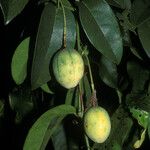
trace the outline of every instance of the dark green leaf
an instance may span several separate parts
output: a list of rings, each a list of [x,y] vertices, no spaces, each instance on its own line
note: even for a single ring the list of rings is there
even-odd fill
[[[113,0],[120,5],[123,9],[130,9],[131,7],[131,0]]]
[[[140,64],[136,62],[132,61],[131,61],[129,62],[128,62],[127,66],[127,70],[129,77],[132,81],[132,92],[138,93],[136,92],[141,91],[145,90],[145,84],[149,79],[150,72],[146,69]]]
[[[32,67],[31,81],[32,85],[32,89],[35,89],[49,81],[51,78],[49,69],[50,61],[53,55],[57,50],[61,48],[62,44],[63,32],[63,15],[62,10],[58,9],[57,11],[53,4],[50,3],[46,5],[42,13],[42,14],[38,30],[36,41],[34,56]]]
[[[0,3],[1,8],[4,16],[4,20],[5,24],[7,24],[19,14],[21,13],[21,12],[29,1],[30,0],[1,0]]]
[[[145,1],[141,0],[134,0],[132,6],[130,18],[132,23],[136,25],[140,25],[141,24],[150,18],[150,8],[149,10],[150,5],[150,1],[148,0],[143,0]]]
[[[3,100],[1,98],[0,100],[0,118],[3,117],[4,113],[4,105],[5,105]]]
[[[113,63],[106,58],[107,57],[102,56],[100,61],[99,72],[100,76],[104,83],[111,87],[116,89],[117,87],[118,80],[118,76],[116,64]]]
[[[73,106],[75,106],[78,110],[79,106],[79,97],[80,95],[79,88],[76,88],[75,93],[74,101],[73,102]]]
[[[129,107],[132,108],[137,108],[141,110],[143,110],[147,112],[150,112],[150,96],[148,96],[144,93],[136,93],[134,94],[133,92],[132,94],[128,94],[127,99],[126,97],[126,102]]]
[[[67,32],[66,35],[67,48],[69,48],[73,49],[75,45],[76,39],[76,25],[74,16],[72,12],[74,9],[71,5],[69,1],[67,0],[62,0],[63,5],[65,9],[66,23]]]
[[[111,150],[115,148],[116,146],[117,148],[117,150],[121,150],[123,149],[123,145],[126,140],[128,139],[133,123],[132,119],[128,116],[128,113],[121,107],[123,106],[119,106],[115,113],[113,115],[111,119],[111,124],[112,124],[111,128],[111,132],[109,137],[104,143],[100,144],[95,144],[94,147],[95,147],[99,150]]]
[[[64,128],[62,124],[60,124],[56,131],[53,133],[52,138],[53,146],[55,150],[67,150],[67,140]]]
[[[15,91],[9,94],[9,103],[12,110],[13,110],[17,113],[17,117],[20,117],[15,119],[17,119],[16,121],[18,122],[29,113],[30,113],[34,106],[32,97],[30,88],[22,87],[21,88],[15,89]]]
[[[143,46],[143,47],[145,51],[149,58],[150,56],[150,37],[149,39],[150,35],[150,20],[143,23],[143,24],[138,27],[138,31],[139,37]]]
[[[130,9],[131,5],[131,1],[129,0],[106,0],[108,3],[116,7],[122,8],[123,9],[128,8],[126,9]]]
[[[56,107],[49,110],[42,115],[33,125],[29,131],[29,132],[25,141],[25,143],[23,149],[24,150],[29,150],[32,146],[32,150],[44,150],[49,140],[52,135],[57,129],[64,117],[69,114],[74,114],[76,113],[76,109],[73,106],[69,105],[60,105]]]
[[[66,19],[66,23],[67,31],[66,36],[67,48],[72,48],[73,49],[75,45],[76,41],[76,26],[75,19],[73,14],[70,10],[66,9],[65,8]]]
[[[11,67],[11,71],[13,79],[16,83],[16,84],[20,85],[19,84],[23,83],[23,82],[25,79],[27,75],[27,64],[28,56],[29,48],[29,44],[30,38],[26,38],[26,39],[22,41],[15,51],[12,59]]]
[[[85,98],[86,107],[88,107],[91,101],[91,97],[92,93],[90,84],[86,75],[83,77],[83,86]]]
[[[83,28],[89,40],[97,50],[101,52],[102,54],[115,63],[119,64],[122,57],[123,48],[122,45],[122,39],[121,39],[119,27],[117,22],[115,16],[112,11],[108,4],[103,0],[97,0],[93,1],[89,0],[85,0],[78,4],[79,10],[80,20]]]

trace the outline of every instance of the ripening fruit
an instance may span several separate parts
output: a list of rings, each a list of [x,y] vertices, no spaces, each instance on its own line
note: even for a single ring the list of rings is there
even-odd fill
[[[53,63],[53,69],[54,75],[58,83],[59,83],[64,87],[68,89],[75,87],[78,84],[82,77],[84,72],[84,65],[83,60],[81,56],[76,50],[72,49],[66,50],[68,49],[64,49],[64,50],[59,51],[54,58]]]
[[[89,138],[93,141],[97,143],[101,143],[105,142],[105,141],[108,137],[110,133],[111,127],[111,123],[109,115],[105,109],[101,107],[97,106],[98,107],[93,107],[89,108],[85,114],[84,119],[84,126],[85,132]]]

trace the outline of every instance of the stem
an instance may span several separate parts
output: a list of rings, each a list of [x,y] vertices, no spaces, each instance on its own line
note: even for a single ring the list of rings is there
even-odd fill
[[[83,117],[84,111],[83,101],[82,94],[81,83],[79,83],[79,104],[78,113],[81,118]]]
[[[66,36],[67,30],[67,26],[66,23],[67,25],[66,21],[66,17],[65,10],[63,4],[61,0],[59,0],[62,8],[63,13],[64,25],[63,39],[64,48],[66,48]]]
[[[95,91],[94,83],[92,74],[91,67],[88,56],[86,55],[85,55],[88,65],[89,72],[90,76],[91,83],[92,93],[96,92]]]
[[[81,114],[79,114],[82,119],[83,117],[84,111],[84,107],[83,103],[82,94],[81,83],[79,83],[79,90],[80,94],[79,103],[79,113],[81,110]],[[80,39],[80,34],[78,21],[76,26],[77,34],[77,46],[78,50],[82,51],[81,50]],[[88,137],[87,138],[86,134],[84,134],[86,144],[87,150],[90,150],[90,147]],[[92,81],[93,83],[93,78]]]
[[[88,138],[85,134],[85,138],[87,149],[88,150],[90,150],[90,147]]]
[[[119,104],[121,104],[122,100],[122,94],[118,89],[116,90],[119,100]]]
[[[57,0],[57,8],[60,9],[61,0]]]

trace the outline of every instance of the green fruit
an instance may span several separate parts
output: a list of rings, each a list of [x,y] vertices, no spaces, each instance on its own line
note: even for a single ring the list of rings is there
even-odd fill
[[[108,137],[110,133],[111,127],[111,123],[110,118],[107,112],[104,108],[97,106],[99,107],[93,107],[87,110],[86,114],[85,112],[84,121],[84,126],[85,132],[89,138],[93,141],[97,143],[103,143]]]
[[[58,82],[64,87],[68,89],[75,87],[78,84],[82,77],[84,72],[84,65],[83,60],[81,56],[76,50],[70,49],[69,50],[65,49],[60,51],[59,51],[54,58],[53,63],[53,69],[54,75],[57,81]]]

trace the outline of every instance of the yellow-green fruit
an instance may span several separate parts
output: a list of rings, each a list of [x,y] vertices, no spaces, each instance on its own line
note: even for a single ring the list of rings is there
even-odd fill
[[[68,89],[75,87],[78,84],[82,77],[84,72],[84,65],[83,60],[81,56],[76,50],[72,49],[66,49],[59,51],[54,58],[53,63],[53,69],[54,75],[57,81],[64,87]]]
[[[86,114],[85,112],[84,121],[84,126],[85,132],[89,138],[93,141],[97,143],[101,143],[105,142],[105,141],[108,137],[110,133],[111,127],[111,123],[109,115],[105,109],[101,107],[97,106],[99,107],[93,107],[87,110]]]

